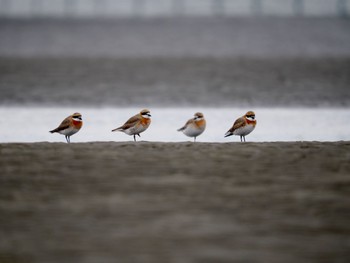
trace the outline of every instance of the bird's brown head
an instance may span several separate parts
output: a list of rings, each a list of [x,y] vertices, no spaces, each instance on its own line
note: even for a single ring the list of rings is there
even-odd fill
[[[72,118],[76,121],[82,121],[82,115],[79,113],[74,113],[72,116]]]
[[[197,120],[205,118],[204,117],[203,113],[199,112],[198,112],[194,114],[194,120]]]
[[[150,118],[151,116],[150,111],[147,109],[143,109],[140,113],[142,117],[146,118]]]
[[[252,111],[248,111],[245,115],[246,118],[252,121],[253,120],[255,120],[255,113]]]

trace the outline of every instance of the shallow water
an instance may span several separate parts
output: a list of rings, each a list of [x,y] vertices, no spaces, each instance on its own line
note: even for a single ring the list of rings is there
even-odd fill
[[[196,139],[200,142],[239,142],[239,136],[224,137],[225,132],[231,127],[235,119],[242,115],[248,110],[255,110],[258,125],[255,130],[245,138],[248,142],[281,141],[331,141],[350,140],[350,113],[350,108],[262,108],[248,109],[226,108],[151,108],[152,124],[137,140],[169,142],[191,141],[192,139],[176,131],[197,111],[203,112],[207,121],[207,127],[204,133]],[[76,142],[103,141],[133,141],[132,137],[120,132],[111,132],[112,129],[121,125],[130,117],[139,112],[140,108],[83,108],[9,107],[0,107],[0,142],[38,142],[42,141],[55,142],[65,142],[64,136],[57,134],[50,134],[48,131],[57,127],[64,118],[77,111],[83,114],[84,126],[80,132],[72,136],[71,141]]]

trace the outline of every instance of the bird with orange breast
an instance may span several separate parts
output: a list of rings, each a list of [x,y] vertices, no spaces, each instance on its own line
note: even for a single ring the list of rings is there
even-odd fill
[[[186,136],[190,137],[194,137],[194,142],[196,141],[196,137],[203,133],[206,127],[206,121],[203,114],[199,112],[198,112],[194,114],[194,118],[189,119],[184,126],[179,129],[178,130],[178,131],[182,131]]]
[[[82,116],[80,113],[73,113],[75,114],[69,116],[63,120],[61,124],[55,129],[50,131],[50,133],[59,133],[65,136],[67,143],[70,143],[70,136],[71,136],[79,131],[83,125]]]
[[[255,118],[255,113],[252,111],[248,111],[245,115],[237,119],[234,123],[231,129],[226,132],[225,137],[227,137],[233,135],[239,135],[242,143],[242,138],[243,138],[245,143],[245,136],[249,134],[254,130],[257,123],[256,119]]]
[[[136,136],[137,134],[140,138],[140,133],[145,131],[149,126],[151,122],[150,116],[151,118],[150,112],[148,109],[144,109],[138,114],[137,114],[126,121],[125,124],[117,128],[112,130],[112,132],[116,131],[120,131],[123,132],[128,135],[133,135],[134,139],[135,142],[136,140]]]

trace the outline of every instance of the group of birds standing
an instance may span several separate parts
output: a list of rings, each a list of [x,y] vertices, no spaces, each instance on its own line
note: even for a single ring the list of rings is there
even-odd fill
[[[121,126],[112,130],[112,132],[117,131],[121,131],[128,135],[132,135],[136,142],[136,135],[140,137],[140,133],[144,132],[151,124],[151,115],[149,109],[144,109],[130,118]],[[226,132],[224,137],[235,135],[240,136],[241,143],[246,141],[245,136],[251,133],[254,129],[257,123],[254,112],[249,110],[246,114],[236,120],[231,128]],[[63,120],[61,124],[57,128],[50,131],[52,133],[59,133],[65,136],[67,143],[70,143],[70,137],[81,129],[83,124],[82,115],[79,113],[74,113]],[[193,137],[195,142],[197,137],[203,133],[206,127],[206,121],[203,114],[200,112],[196,112],[194,117],[188,120],[183,127],[177,130],[182,132],[189,137]]]

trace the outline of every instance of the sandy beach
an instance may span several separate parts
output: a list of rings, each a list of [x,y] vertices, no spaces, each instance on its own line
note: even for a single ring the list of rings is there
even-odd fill
[[[349,257],[349,203],[350,142],[333,142],[218,143],[97,142],[64,144],[43,142],[30,144],[0,144],[0,262],[172,262],[176,263],[197,262],[346,262]]]

